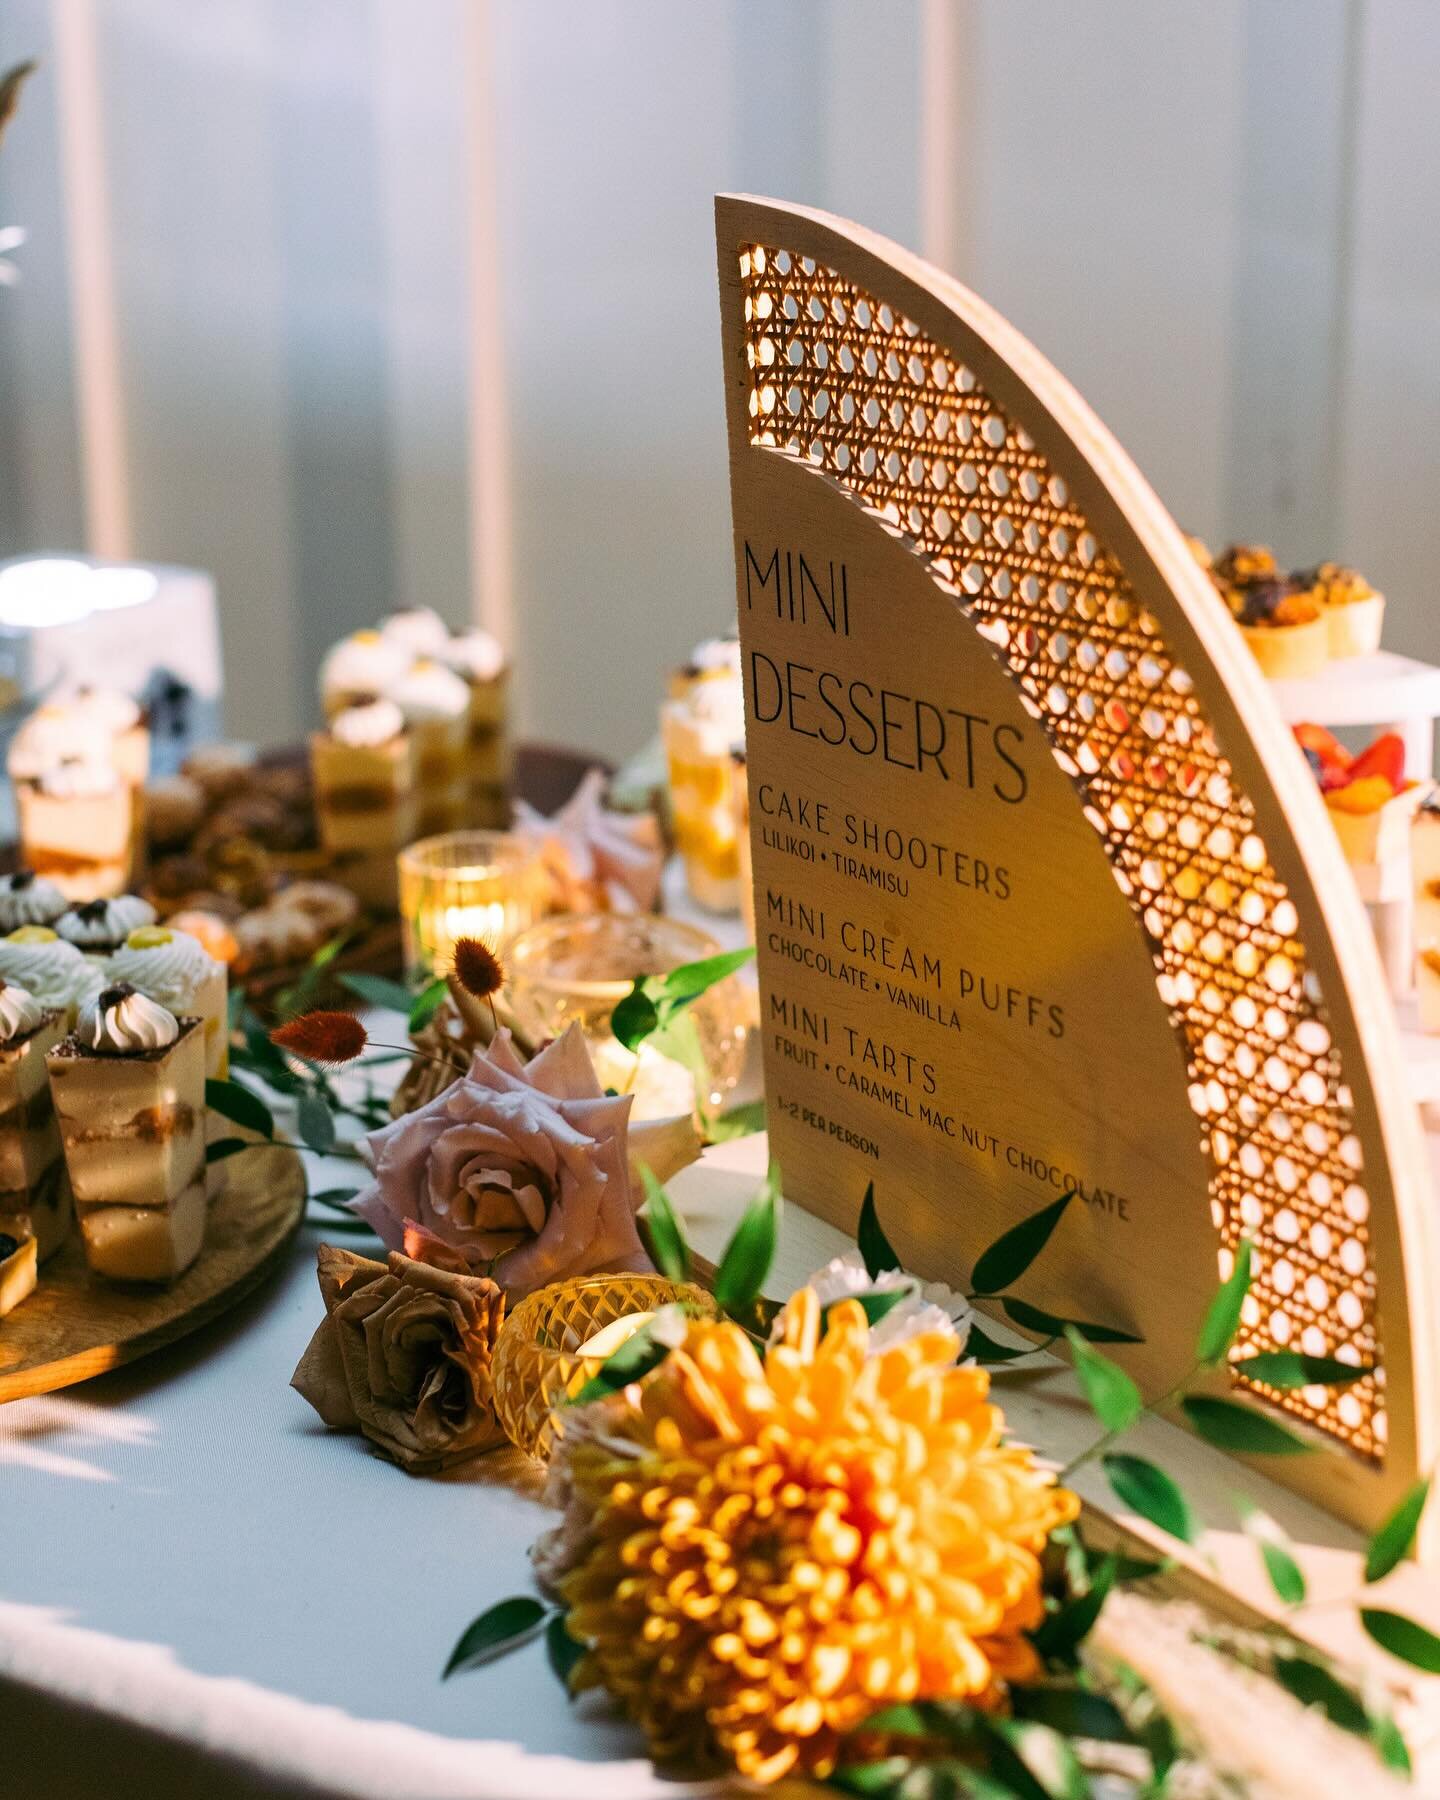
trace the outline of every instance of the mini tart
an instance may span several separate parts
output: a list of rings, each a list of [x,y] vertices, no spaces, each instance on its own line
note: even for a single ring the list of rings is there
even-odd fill
[[[1363,784],[1357,782],[1350,788],[1340,788],[1324,796],[1327,810],[1347,860],[1353,866],[1367,867],[1409,853],[1412,822],[1431,788],[1424,782],[1411,782],[1379,806],[1360,810],[1345,804],[1345,796]]]
[[[1385,600],[1358,572],[1335,563],[1324,563],[1307,577],[1327,625],[1330,657],[1337,659],[1372,654],[1379,650],[1382,636]]]
[[[9,1313],[35,1290],[37,1278],[38,1249],[36,1237],[27,1230],[21,1235],[16,1220],[16,1229],[0,1232],[0,1318]]]
[[[1264,673],[1272,679],[1289,679],[1316,674],[1329,659],[1329,629],[1321,607],[1313,595],[1292,579],[1266,577],[1225,588],[1225,597],[1246,642]]]

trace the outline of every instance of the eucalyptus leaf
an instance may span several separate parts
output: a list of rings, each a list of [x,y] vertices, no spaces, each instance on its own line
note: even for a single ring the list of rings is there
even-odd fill
[[[320,1191],[309,1195],[310,1202],[348,1213],[350,1209],[348,1202],[354,1199],[358,1189],[341,1188],[337,1187]]]
[[[1011,1691],[1011,1705],[1015,1718],[1042,1723],[1066,1735],[1101,1742],[1134,1743],[1134,1735],[1116,1706],[1102,1695],[1074,1685],[1017,1684]]]
[[[1279,1525],[1265,1513],[1251,1507],[1244,1517],[1244,1529],[1258,1548],[1272,1588],[1277,1596],[1286,1606],[1300,1606],[1306,1600],[1307,1588],[1305,1576],[1294,1556],[1290,1541]]]
[[[1116,1364],[1092,1347],[1074,1326],[1066,1326],[1065,1335],[1071,1350],[1075,1368],[1095,1416],[1108,1433],[1118,1433],[1128,1430],[1145,1408],[1140,1391],[1130,1376]]]
[[[1274,1658],[1273,1673],[1280,1685],[1304,1706],[1319,1706],[1331,1723],[1349,1732],[1364,1736],[1370,1736],[1371,1720],[1363,1701],[1327,1668],[1307,1656],[1281,1655]]]
[[[1309,1385],[1344,1386],[1374,1371],[1371,1365],[1351,1365],[1326,1356],[1316,1356],[1288,1350],[1274,1350],[1257,1353],[1230,1365],[1231,1373],[1278,1389],[1291,1390]]]
[[[636,980],[631,991],[619,1001],[613,1010],[610,1023],[612,1033],[620,1044],[633,1053],[638,1053],[640,1046],[657,1028],[660,1022],[656,1006],[646,991],[645,979]]]
[[[736,972],[753,960],[755,953],[753,945],[724,952],[677,967],[661,977],[650,977],[649,992],[660,1003],[662,1011],[690,1005],[712,987]]]
[[[1055,1337],[1063,1336],[1067,1328],[1072,1328],[1083,1338],[1090,1342],[1107,1343],[1138,1343],[1142,1341],[1138,1336],[1120,1329],[1099,1324],[1061,1318],[1017,1298],[1003,1297],[1001,1301],[1002,1308],[1010,1319],[1023,1328]]]
[[[913,1283],[906,1283],[898,1287],[883,1289],[874,1288],[844,1297],[849,1300],[858,1301],[870,1326],[876,1325],[897,1306],[911,1297],[915,1291]],[[826,1306],[822,1313],[822,1323],[828,1327],[829,1315],[841,1301],[835,1301]]]
[[[778,1236],[780,1197],[778,1168],[773,1163],[760,1190],[750,1205],[726,1248],[715,1276],[713,1291],[715,1299],[722,1312],[742,1313],[759,1298],[773,1262]]]
[[[545,1632],[547,1656],[552,1670],[568,1693],[572,1672],[586,1654],[585,1648],[568,1633],[565,1614],[556,1611],[549,1618]]]
[[[351,993],[371,1005],[408,1016],[416,996],[403,984],[382,976],[360,972],[346,972],[339,976],[340,984]]]
[[[1243,1302],[1249,1290],[1251,1273],[1251,1247],[1248,1240],[1241,1239],[1232,1271],[1211,1300],[1197,1342],[1197,1359],[1206,1366],[1216,1366],[1224,1360],[1239,1326]]]
[[[499,1602],[477,1617],[461,1635],[443,1671],[442,1680],[463,1669],[471,1667],[517,1645],[531,1635],[546,1617],[546,1607],[530,1596],[516,1596]]]
[[[691,1254],[682,1227],[664,1187],[657,1181],[649,1167],[641,1164],[640,1171],[646,1197],[644,1211],[648,1227],[651,1247],[658,1271],[672,1282],[682,1283],[690,1281],[692,1274]]]
[[[981,1366],[1001,1364],[1035,1353],[1039,1347],[1027,1344],[1016,1346],[1003,1345],[993,1339],[976,1323],[971,1323],[962,1354],[972,1357]]]
[[[207,1145],[205,1156],[207,1165],[219,1162],[249,1149],[258,1147],[253,1140],[238,1138],[223,1138],[214,1141]]]
[[[1117,1571],[1117,1559],[1110,1554],[1094,1570],[1089,1588],[1048,1615],[1031,1636],[1037,1650],[1048,1659],[1072,1660],[1075,1652],[1093,1627],[1113,1586]]]
[[[1264,1455],[1293,1455],[1310,1453],[1312,1446],[1275,1419],[1239,1402],[1210,1396],[1190,1395],[1181,1400],[1181,1410],[1196,1432],[1210,1444],[1227,1452]]]
[[[989,1771],[1006,1783],[1014,1794],[1026,1800],[1090,1800],[1092,1791],[1074,1751],[1067,1739],[1046,1724],[998,1717],[986,1718],[987,1729],[992,1738]]]
[[[1362,1608],[1360,1612],[1361,1623],[1372,1640],[1396,1658],[1430,1674],[1440,1674],[1440,1637],[1414,1620],[1386,1609]]]
[[[757,1134],[767,1130],[764,1100],[756,1100],[736,1107],[707,1122],[705,1133],[707,1141],[712,1144],[721,1144]]]
[[[1195,1543],[1197,1526],[1189,1505],[1177,1484],[1166,1472],[1147,1460],[1130,1454],[1114,1452],[1102,1456],[1102,1466],[1112,1489],[1122,1503],[1169,1534],[1187,1543]]]
[[[444,978],[436,978],[421,990],[408,1010],[407,1032],[418,1033],[428,1025],[450,994],[448,984]]]
[[[874,1182],[867,1186],[862,1202],[856,1234],[856,1242],[867,1273],[872,1280],[887,1271],[900,1269],[902,1265],[880,1224],[874,1196]]]
[[[206,1105],[232,1122],[257,1132],[266,1139],[274,1138],[275,1122],[270,1110],[261,1099],[247,1088],[235,1081],[207,1079],[205,1085]]]
[[[871,1762],[847,1764],[834,1772],[826,1785],[845,1793],[871,1800],[894,1793],[900,1781],[912,1768],[910,1759],[903,1757],[891,1757]]]
[[[972,1276],[972,1285],[977,1295],[994,1295],[1006,1288],[1028,1269],[1043,1249],[1075,1195],[1072,1191],[1009,1229],[983,1252],[977,1261]]]
[[[318,1094],[306,1091],[299,1099],[297,1111],[297,1127],[303,1143],[314,1152],[324,1154],[332,1150],[336,1141],[336,1128],[330,1108]]]
[[[669,1347],[655,1339],[648,1324],[638,1330],[615,1350],[602,1364],[598,1371],[570,1399],[568,1404],[578,1406],[618,1391],[641,1378],[662,1363],[669,1354]]]
[[[1377,1530],[1368,1545],[1364,1572],[1366,1583],[1377,1582],[1394,1570],[1410,1551],[1430,1492],[1430,1477],[1425,1477],[1411,1487]]]

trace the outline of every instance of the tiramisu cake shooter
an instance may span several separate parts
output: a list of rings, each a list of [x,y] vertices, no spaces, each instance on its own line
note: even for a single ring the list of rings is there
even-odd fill
[[[18,1239],[33,1233],[41,1263],[58,1250],[69,1234],[72,1213],[70,1191],[48,1085],[46,1057],[65,1035],[64,1011],[47,1007],[22,987],[0,981],[0,1232]]]

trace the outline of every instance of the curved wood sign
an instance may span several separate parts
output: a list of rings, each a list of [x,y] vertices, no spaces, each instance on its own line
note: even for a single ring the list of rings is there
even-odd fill
[[[1065,1190],[1080,1196],[1019,1291],[1042,1310],[1132,1329],[1144,1343],[1119,1354],[1152,1392],[1188,1369],[1202,1311],[1242,1237],[1252,1242],[1255,1272],[1235,1356],[1281,1345],[1375,1370],[1348,1386],[1254,1392],[1313,1432],[1316,1454],[1267,1460],[1268,1472],[1356,1523],[1372,1527],[1435,1455],[1437,1343],[1431,1173],[1369,927],[1313,782],[1228,614],[1155,495],[1081,398],[1015,330],[963,287],[894,245],[830,215],[747,197],[721,197],[717,217],[762,1001],[772,1144],[794,1198],[849,1230],[869,1181],[906,1265],[958,1284],[999,1231]]]

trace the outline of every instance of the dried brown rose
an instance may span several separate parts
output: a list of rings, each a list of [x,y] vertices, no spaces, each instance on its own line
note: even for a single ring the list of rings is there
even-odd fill
[[[505,1298],[494,1282],[391,1252],[385,1264],[324,1244],[318,1251],[318,1276],[326,1313],[292,1378],[292,1384],[332,1428],[359,1430],[388,1456],[412,1473],[433,1473],[505,1441],[494,1412],[491,1359],[504,1314]]]

